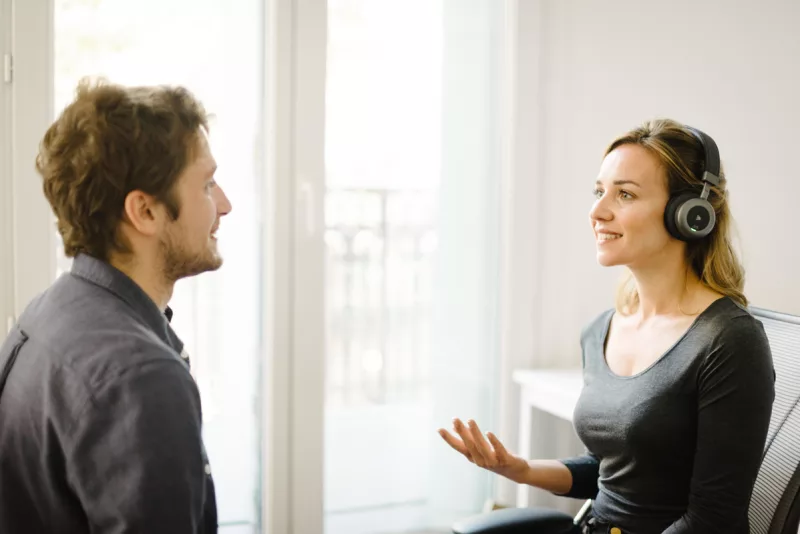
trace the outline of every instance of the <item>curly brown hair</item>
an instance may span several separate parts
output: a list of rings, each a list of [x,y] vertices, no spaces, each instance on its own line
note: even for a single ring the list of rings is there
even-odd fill
[[[202,104],[186,88],[166,86],[125,87],[101,80],[95,81],[84,79],[78,85],[75,98],[49,128],[40,144],[35,166],[43,179],[43,189],[57,219],[58,232],[62,235],[65,256],[73,257],[81,252],[106,261],[112,252],[129,253],[129,247],[117,232],[123,215],[125,199],[130,192],[138,190],[150,195],[166,206],[172,218],[177,219],[180,209],[174,190],[178,177],[193,158],[200,129],[208,130],[208,116]]]

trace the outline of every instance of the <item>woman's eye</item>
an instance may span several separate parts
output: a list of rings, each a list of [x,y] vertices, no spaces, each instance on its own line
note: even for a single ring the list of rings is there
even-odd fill
[[[632,194],[624,190],[620,190],[618,193],[619,198],[623,200],[631,200],[635,198]],[[597,188],[593,189],[593,194],[595,198],[600,199],[604,194],[604,190]]]

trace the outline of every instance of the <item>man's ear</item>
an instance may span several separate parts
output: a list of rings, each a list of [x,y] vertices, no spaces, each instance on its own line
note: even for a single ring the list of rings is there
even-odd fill
[[[138,190],[134,190],[126,196],[123,207],[123,219],[140,233],[146,235],[151,236],[157,233],[162,224],[162,220],[164,216],[164,206],[157,202],[153,196]]]

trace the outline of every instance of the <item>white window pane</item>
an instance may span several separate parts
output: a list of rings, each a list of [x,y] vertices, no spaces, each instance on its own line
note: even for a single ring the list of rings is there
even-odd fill
[[[325,534],[388,534],[445,527],[451,518],[479,510],[490,480],[451,451],[435,431],[458,413],[488,425],[493,392],[497,331],[494,295],[498,294],[496,234],[499,143],[495,143],[499,119],[495,98],[498,92],[500,2],[493,0],[329,0],[326,105],[326,338]]]

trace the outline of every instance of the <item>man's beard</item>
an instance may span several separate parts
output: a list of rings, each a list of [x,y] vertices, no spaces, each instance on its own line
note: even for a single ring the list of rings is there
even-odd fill
[[[208,245],[199,251],[193,252],[187,248],[184,241],[174,233],[169,231],[160,243],[161,256],[163,260],[164,277],[169,281],[174,282],[182,278],[198,275],[204,272],[218,270],[222,264],[222,257]]]

